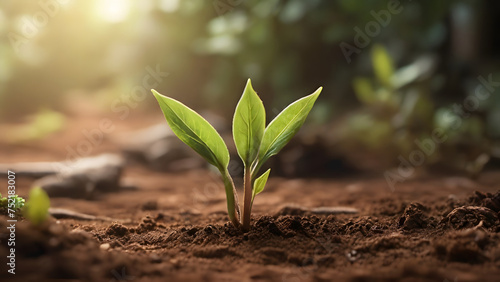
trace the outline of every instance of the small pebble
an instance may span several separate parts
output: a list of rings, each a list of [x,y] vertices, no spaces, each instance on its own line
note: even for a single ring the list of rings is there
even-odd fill
[[[110,248],[110,244],[108,243],[103,243],[105,244],[101,244],[100,247],[101,250],[108,250]]]
[[[351,262],[352,262],[356,261],[359,257],[359,253],[355,250],[352,250],[346,254],[347,259]]]

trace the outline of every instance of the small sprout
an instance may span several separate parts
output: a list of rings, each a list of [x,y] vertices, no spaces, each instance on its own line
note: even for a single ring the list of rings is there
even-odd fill
[[[283,110],[266,128],[265,123],[265,107],[252,86],[249,78],[240,100],[237,104],[233,120],[233,136],[238,154],[244,163],[244,200],[242,217],[240,222],[240,210],[237,193],[232,179],[228,171],[229,157],[229,152],[226,145],[221,137],[213,127],[202,117],[194,111],[178,101],[160,94],[156,91],[152,90],[169,125],[178,138],[193,149],[207,161],[219,170],[224,181],[227,203],[228,215],[234,226],[241,227],[246,232],[250,227],[250,214],[255,196],[263,191],[269,175],[270,169],[257,178],[259,171],[264,163],[283,148],[300,129],[307,117],[322,89],[321,87],[311,94],[296,101]]]
[[[25,207],[24,212],[24,216],[29,220],[35,225],[39,225],[45,221],[48,218],[49,214],[50,201],[48,196],[43,189],[39,187],[34,187],[36,188],[31,189],[29,195],[29,199]]]
[[[0,192],[0,211],[6,211],[11,210],[18,211],[22,209],[24,207],[25,203],[25,199],[17,195],[10,195],[7,197],[2,197],[1,193]]]
[[[394,74],[394,65],[390,56],[388,52],[382,45],[377,44],[373,46],[371,53],[372,63],[374,67],[375,74],[381,84],[387,87],[392,87],[392,82],[391,80]]]

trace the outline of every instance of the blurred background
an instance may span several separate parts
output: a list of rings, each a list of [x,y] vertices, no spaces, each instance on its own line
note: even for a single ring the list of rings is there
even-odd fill
[[[266,106],[268,122],[290,103],[322,86],[324,90],[300,134],[273,163],[283,175],[337,174],[349,171],[379,171],[409,162],[422,169],[436,168],[462,173],[473,177],[486,167],[498,167],[500,152],[500,40],[496,33],[500,25],[500,2],[491,0],[466,1],[310,0],[181,0],[89,0],[85,1],[57,0],[27,1],[3,0],[0,4],[0,109],[3,151],[16,147],[26,149],[51,139],[59,156],[66,156],[71,148],[78,151],[79,141],[89,139],[84,131],[100,130],[104,139],[119,140],[114,145],[123,147],[121,134],[129,129],[129,136],[144,135],[132,132],[159,123],[166,127],[159,108],[149,90],[153,88],[166,95],[176,98],[219,123],[221,132],[230,128],[233,110],[249,77]],[[104,118],[111,123],[112,130],[99,124]],[[107,145],[88,154],[114,148]]]

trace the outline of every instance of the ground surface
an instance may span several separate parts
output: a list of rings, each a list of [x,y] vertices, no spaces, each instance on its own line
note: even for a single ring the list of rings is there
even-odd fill
[[[195,170],[179,173],[157,173],[136,165],[127,168],[123,180],[137,186],[139,190],[99,195],[90,200],[51,198],[52,207],[65,208],[87,214],[108,217],[102,220],[51,219],[46,225],[35,228],[25,221],[16,225],[16,276],[6,273],[6,217],[2,217],[0,224],[1,243],[0,254],[2,264],[0,276],[1,281],[47,281],[54,278],[95,281],[380,281],[500,281],[500,225],[499,221],[500,195],[494,195],[500,188],[500,173],[496,171],[485,172],[475,181],[455,176],[425,176],[398,184],[394,192],[390,190],[382,175],[357,175],[336,179],[271,178],[265,191],[255,200],[251,232],[243,234],[228,223],[223,188],[216,174],[206,170]],[[59,160],[65,157],[64,145],[78,143],[78,129],[73,129],[74,136],[66,139],[56,136],[35,146],[1,145],[2,162]],[[292,206],[299,205],[306,208],[340,206],[356,208],[359,214],[313,215]],[[18,179],[17,193],[26,196],[32,180]],[[92,153],[114,150],[105,143]]]

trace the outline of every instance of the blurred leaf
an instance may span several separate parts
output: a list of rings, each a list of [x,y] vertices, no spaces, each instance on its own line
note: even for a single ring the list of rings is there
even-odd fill
[[[381,45],[375,44],[372,49],[372,62],[374,69],[375,74],[380,83],[388,87],[392,87],[391,80],[394,73],[394,68],[392,60],[389,54],[385,48]]]
[[[60,131],[65,126],[66,122],[66,117],[62,114],[58,112],[47,109],[41,109],[38,113],[34,115],[29,123],[13,129],[7,136],[9,142],[25,142],[43,139],[53,133]]]
[[[420,57],[411,64],[403,67],[397,70],[391,78],[392,83],[393,87],[397,89],[407,85],[416,81],[427,75],[432,73],[437,64],[437,58],[433,56],[429,55],[425,55]]]
[[[469,174],[471,176],[475,178],[476,178],[483,169],[490,159],[490,155],[483,153],[484,154],[480,154],[477,158],[470,162],[466,163],[466,167],[465,169]]]
[[[170,127],[179,139],[189,146],[204,158],[211,164],[217,167],[221,172],[226,170],[229,163],[229,152],[222,138],[212,126],[212,125],[197,113],[180,102],[171,98],[162,95],[153,89],[152,91],[158,102]]]
[[[427,98],[424,94],[420,92],[415,89],[411,89],[404,97],[404,99],[400,108],[399,114],[403,120],[402,121],[403,125],[408,127],[416,124],[420,123],[420,127],[424,125],[425,126],[432,127],[432,122],[434,110],[434,105],[431,100]]]
[[[376,92],[376,96],[377,100],[384,103],[385,104],[394,106],[397,100],[398,100],[396,96],[395,94],[394,96],[394,91],[390,90],[387,88],[378,88]]]
[[[375,91],[374,90],[371,83],[370,79],[358,77],[354,79],[353,84],[353,88],[354,86],[355,93],[359,101],[363,103],[370,104],[376,101]]]
[[[283,22],[288,23],[294,22],[300,20],[304,15],[307,11],[307,1],[295,0],[289,0],[291,1],[287,1],[285,5],[280,14],[280,18]]]
[[[42,223],[47,219],[49,215],[48,211],[50,207],[50,200],[47,194],[41,187],[35,187],[30,190],[28,203],[26,204],[26,208],[24,214],[27,219],[31,221],[34,225],[38,225]]]
[[[32,126],[39,129],[39,134],[47,134],[55,132],[59,130],[64,126],[65,122],[65,117],[63,114],[50,110],[42,110],[36,115],[34,120]]]
[[[446,131],[447,132],[452,130],[452,128],[453,124],[459,120],[461,120],[461,118],[450,109],[448,108],[439,108],[439,109],[435,111],[434,118],[434,125],[436,128],[440,128]]]

